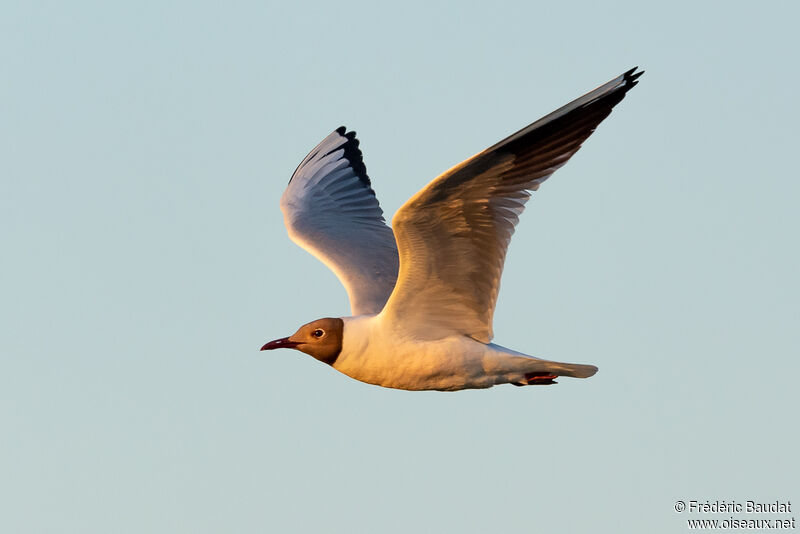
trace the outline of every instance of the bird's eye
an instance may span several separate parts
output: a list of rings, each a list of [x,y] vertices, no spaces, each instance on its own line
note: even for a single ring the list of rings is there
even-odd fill
[[[317,329],[311,334],[316,338],[320,338],[326,333],[321,329]]]

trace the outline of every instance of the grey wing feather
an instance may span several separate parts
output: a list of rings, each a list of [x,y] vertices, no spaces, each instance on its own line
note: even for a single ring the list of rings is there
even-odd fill
[[[392,220],[400,256],[400,269],[396,287],[382,313],[387,320],[402,324],[416,336],[441,337],[450,334],[464,334],[486,343],[492,339],[492,320],[507,248],[516,225],[529,197],[552,173],[565,164],[633,86],[640,74],[631,70],[590,92],[440,175],[402,206]]]
[[[396,242],[392,230],[386,225],[382,210],[369,181],[355,134],[341,127],[328,136],[306,156],[295,171],[281,199],[281,208],[290,238],[320,260],[334,272],[343,284],[348,294],[353,315],[380,313],[394,286],[398,270],[398,258]]]

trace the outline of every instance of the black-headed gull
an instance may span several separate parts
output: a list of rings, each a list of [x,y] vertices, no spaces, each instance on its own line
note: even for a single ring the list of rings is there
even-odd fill
[[[355,134],[340,126],[312,150],[297,167],[280,202],[290,238],[323,262],[336,274],[348,292],[352,316],[320,319],[301,326],[293,335],[267,343],[261,349],[293,348],[306,353],[357,380],[380,386],[410,390],[454,390],[489,387],[506,383],[517,385],[552,384],[557,376],[588,378],[597,372],[596,366],[543,360],[491,343],[493,314],[508,244],[527,200],[552,173],[566,163],[643,74],[634,68],[441,174],[405,203],[392,219],[393,229],[387,226],[364,165]]]

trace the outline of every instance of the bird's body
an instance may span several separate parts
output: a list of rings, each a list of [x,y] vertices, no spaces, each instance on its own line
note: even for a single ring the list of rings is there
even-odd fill
[[[452,390],[486,388],[505,383],[524,385],[537,382],[546,383],[556,375],[587,377],[593,375],[598,369],[594,366],[566,364],[537,359],[492,343],[483,343],[466,336],[456,334],[433,340],[418,340],[407,336],[378,314],[343,318],[344,326],[342,351],[332,365],[335,369],[357,380],[386,387],[409,390]]]
[[[320,319],[302,326],[294,335],[265,344],[262,350],[294,347],[360,381],[385,387],[410,390],[451,390],[486,388],[505,383],[517,385],[552,384],[557,376],[586,378],[597,372],[596,366],[543,360],[491,343],[493,314],[506,253],[514,228],[531,194],[578,150],[582,143],[634,85],[641,74],[630,70],[440,175],[402,206],[392,220],[393,228],[387,226],[366,171],[354,132],[339,128],[324,139],[298,166],[280,202],[289,236],[333,270],[348,291],[352,316]]]

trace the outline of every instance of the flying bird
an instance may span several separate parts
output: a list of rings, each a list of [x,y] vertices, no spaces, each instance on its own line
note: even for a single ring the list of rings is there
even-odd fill
[[[398,210],[388,227],[369,179],[355,133],[342,126],[323,139],[298,165],[279,203],[290,238],[329,267],[344,285],[350,301],[352,316],[319,318],[300,327],[293,335],[266,343],[261,350],[292,348],[303,352],[355,379],[379,386],[409,390],[455,390],[491,387],[498,384],[529,385],[553,384],[558,376],[585,378],[595,375],[596,366],[544,360],[491,343],[493,318],[507,247],[527,200],[552,173],[565,164],[636,83],[643,71],[633,68],[436,177]]]

